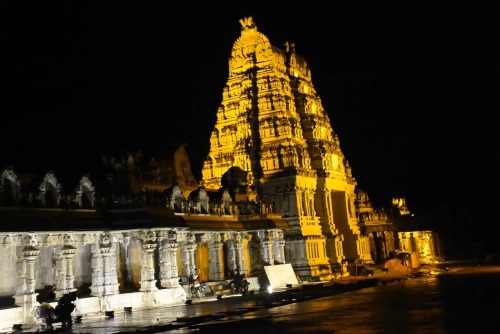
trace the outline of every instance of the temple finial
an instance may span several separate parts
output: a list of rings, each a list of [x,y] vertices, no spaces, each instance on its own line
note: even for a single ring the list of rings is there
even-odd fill
[[[253,29],[257,28],[256,27],[252,17],[244,17],[244,18],[239,20],[239,21],[242,26],[242,30]]]

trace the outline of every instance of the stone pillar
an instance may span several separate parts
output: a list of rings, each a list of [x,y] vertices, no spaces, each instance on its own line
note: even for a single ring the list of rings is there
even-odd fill
[[[222,266],[223,260],[223,247],[222,238],[220,233],[215,233],[211,235],[210,242],[208,243],[209,253],[209,279],[214,280],[220,280],[224,279],[224,275]]]
[[[195,235],[190,232],[186,237],[186,242],[182,245],[181,250],[181,254],[183,265],[182,272],[183,276],[187,277],[196,271],[196,266],[194,254],[197,247]]]
[[[73,263],[73,259],[76,254],[76,249],[74,248],[68,248],[64,250],[63,255],[66,259],[66,293],[69,293],[75,291],[74,284]]]
[[[396,249],[396,240],[395,235],[393,231],[385,231],[384,233],[384,237],[386,244],[386,252],[387,250],[386,258],[389,258],[391,254],[392,251],[393,253]]]
[[[75,246],[76,242],[74,235],[75,234],[70,233],[63,235],[63,247],[57,252],[56,257],[56,287],[55,294],[56,298],[61,298],[65,294],[75,291],[74,284],[73,259],[76,254],[76,250]]]
[[[236,268],[240,270],[240,274],[246,274],[246,269],[243,251],[243,243],[241,233],[237,233],[234,237],[234,248],[235,254]]]
[[[133,286],[132,272],[132,268],[131,261],[129,254],[129,251],[131,236],[126,235],[128,236],[123,236],[121,243],[122,243],[123,251],[125,258],[120,257],[120,259],[124,267],[124,283],[125,287],[129,287]]]
[[[54,256],[55,262],[56,276],[55,283],[55,294],[56,298],[60,298],[64,293],[66,289],[66,267],[65,258],[64,258],[62,249],[58,249],[60,250],[57,250]]]
[[[92,284],[90,287],[92,296],[102,296],[104,291],[104,287],[103,286],[104,282],[103,273],[103,261],[99,242],[97,241],[96,243],[92,244],[91,249],[92,257],[91,261],[92,273]]]
[[[119,294],[119,286],[117,277],[116,266],[115,248],[114,243],[110,237],[109,243],[107,247],[102,247],[101,249],[103,261],[104,275],[104,300],[103,298],[104,311],[111,311],[115,309],[116,305],[115,296]]]
[[[285,264],[285,250],[284,252],[285,246],[285,241],[283,236],[283,232],[281,230],[275,232],[275,238],[273,238],[274,244],[273,243],[274,256],[274,260],[279,264]]]
[[[227,259],[228,267],[227,269],[231,272],[236,271],[237,267],[236,258],[236,253],[235,249],[234,242],[231,238],[226,241],[227,251]]]
[[[301,264],[302,265],[308,265],[308,257],[306,252],[307,246],[307,242],[306,238],[302,237],[298,237],[296,240],[297,242],[296,246],[298,246],[296,250],[297,250],[297,262]]]
[[[116,268],[115,248],[114,245],[110,245],[110,247],[103,248],[102,250],[103,259],[104,277],[105,295],[115,295],[119,293],[118,288],[118,284]]]
[[[409,251],[409,240],[405,232],[404,232],[400,234],[401,240],[401,250],[404,251]]]
[[[259,236],[261,247],[261,254],[264,265],[270,265],[274,264],[272,248],[272,243],[273,243],[272,239],[269,238],[269,233],[266,231],[259,231]]]
[[[29,233],[22,237],[22,246],[18,249],[17,270],[17,274],[18,282],[15,296],[14,297],[16,305],[21,307],[22,311],[23,324],[36,324],[37,320],[34,314],[34,310],[39,304],[36,299],[37,294],[35,291],[36,282],[35,271],[35,260],[39,257],[40,250],[38,249],[39,239],[38,235],[34,233]]]
[[[170,278],[171,278],[171,271],[170,256],[168,248],[168,241],[162,241],[158,251],[159,251],[159,271],[160,269],[159,275],[161,286],[165,286]],[[166,243],[165,245],[162,243]]]
[[[179,278],[178,271],[177,256],[178,246],[178,242],[174,241],[170,241],[168,247],[169,245],[169,252],[168,252],[170,259],[171,269],[171,278],[176,280],[177,284]]]
[[[303,199],[303,191],[300,189],[296,189],[296,205],[297,205],[296,209],[297,209],[296,213],[299,217],[305,215],[304,212],[304,208],[303,204],[304,200]]]
[[[100,304],[101,312],[114,310],[115,306],[115,300],[114,296],[118,294],[118,283],[116,269],[116,260],[114,256],[114,249],[111,237],[108,233],[102,233],[98,242],[92,245],[92,276],[91,295],[100,297]]]
[[[432,258],[432,260],[436,260],[436,255],[438,255],[436,249],[435,244],[434,233],[430,232],[428,233],[429,243],[429,248]]]
[[[177,255],[178,244],[176,240],[176,233],[172,231],[169,231],[166,236],[166,239],[160,250],[160,278],[161,286],[167,288],[176,288],[180,287],[178,274],[177,259],[176,253]]]
[[[153,231],[149,230],[143,233],[142,248],[142,259],[141,282],[141,287],[139,291],[148,292],[157,290],[155,276],[155,267],[154,254],[156,250],[157,245],[156,240],[156,235]]]

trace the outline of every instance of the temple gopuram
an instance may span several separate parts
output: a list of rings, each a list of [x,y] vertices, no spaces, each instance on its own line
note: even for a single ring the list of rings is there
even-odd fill
[[[14,167],[6,167],[0,177],[0,241],[3,247],[0,257],[0,265],[3,275],[0,284],[0,328],[8,328],[15,324],[35,324],[40,322],[33,311],[43,302],[55,302],[65,294],[77,292],[75,315],[121,311],[126,307],[145,308],[184,302],[189,298],[188,277],[194,273],[210,288],[225,283],[234,272],[244,273],[251,282],[251,289],[266,289],[266,266],[292,268],[297,281],[326,281],[351,274],[352,263],[376,266],[400,251],[414,252],[422,262],[434,261],[435,253],[430,231],[399,232],[382,209],[373,208],[366,192],[359,188],[313,83],[306,59],[298,54],[294,44],[287,42],[279,49],[258,28],[251,17],[241,18],[241,34],[234,43],[229,58],[229,73],[209,142],[209,152],[202,168],[202,181],[193,178],[185,145],[181,145],[168,160],[145,159],[140,151],[103,158],[103,177],[96,183],[93,175],[85,174],[74,184],[62,185],[54,170],[37,175],[27,175],[17,172]]]

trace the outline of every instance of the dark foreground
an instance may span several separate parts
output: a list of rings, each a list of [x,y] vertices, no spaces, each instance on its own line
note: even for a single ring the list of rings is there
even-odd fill
[[[317,284],[282,290],[271,294],[264,293],[251,295],[227,297],[217,300],[213,298],[193,301],[191,305],[176,305],[165,308],[116,313],[113,318],[100,315],[87,315],[70,328],[55,327],[50,331],[39,326],[22,329],[17,332],[100,333],[203,333],[210,332],[269,333],[475,333],[489,330],[500,326],[500,279],[500,266],[476,266],[430,275],[419,275],[415,277],[382,274],[371,277],[360,277],[340,280],[332,284]]]

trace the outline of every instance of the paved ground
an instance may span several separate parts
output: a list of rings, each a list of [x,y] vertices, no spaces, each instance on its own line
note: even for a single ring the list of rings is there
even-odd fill
[[[39,325],[25,326],[17,330],[13,330],[2,333],[38,333],[42,332],[104,334],[111,333],[158,333],[163,332],[188,333],[189,329],[210,321],[223,318],[229,320],[237,314],[240,321],[262,319],[266,317],[266,309],[288,303],[341,293],[375,285],[379,285],[404,280],[409,278],[408,274],[383,272],[368,276],[353,276],[340,278],[330,282],[314,283],[308,283],[292,288],[276,290],[271,294],[264,292],[244,295],[229,295],[219,299],[212,297],[194,298],[190,304],[185,303],[150,309],[135,309],[128,312],[115,312],[112,317],[100,314],[89,314],[74,322],[71,328],[64,328],[58,323],[51,329],[44,328]]]

